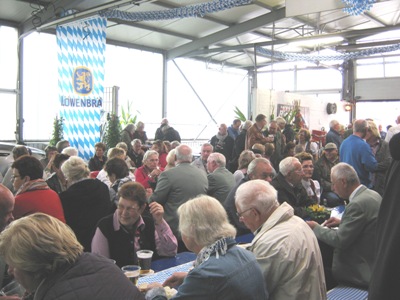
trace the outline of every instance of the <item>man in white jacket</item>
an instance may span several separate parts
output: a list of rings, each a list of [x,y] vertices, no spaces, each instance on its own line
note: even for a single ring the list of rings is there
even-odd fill
[[[241,185],[237,190],[235,202],[239,218],[255,235],[253,240],[248,249],[254,253],[261,267],[270,295],[270,300],[326,300],[326,287],[322,259],[317,240],[305,221],[294,215],[294,209],[285,202],[280,205],[277,199],[277,191],[268,182],[260,180],[252,180]]]

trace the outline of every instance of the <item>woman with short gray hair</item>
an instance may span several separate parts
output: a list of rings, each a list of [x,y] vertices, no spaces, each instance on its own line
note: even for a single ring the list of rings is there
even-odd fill
[[[96,179],[89,178],[89,169],[81,157],[71,157],[62,164],[61,169],[68,182],[68,189],[59,195],[63,206],[65,217],[67,223],[75,233],[79,241],[84,247],[85,251],[90,252],[91,246],[91,241],[95,232],[97,221],[111,213],[111,204],[109,192],[109,188],[102,182]]]
[[[221,299],[228,300],[257,299],[269,299],[260,267],[252,253],[236,245],[234,238],[236,230],[229,222],[225,210],[218,200],[209,196],[202,195],[188,201],[180,206],[178,210],[179,220],[179,228],[184,242],[187,248],[197,254],[193,269],[187,273],[175,273],[165,281],[164,285],[172,287],[179,286],[177,295],[173,299]],[[154,299],[147,294],[146,299]],[[150,290],[149,295],[154,291]]]

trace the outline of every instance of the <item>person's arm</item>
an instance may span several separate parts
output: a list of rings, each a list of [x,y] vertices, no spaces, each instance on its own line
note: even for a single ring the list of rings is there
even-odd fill
[[[331,246],[335,248],[345,249],[352,245],[357,238],[364,229],[365,227],[365,217],[364,213],[361,208],[357,203],[351,203],[347,206],[344,214],[341,220],[340,225],[337,230],[333,230],[320,225],[316,225],[313,230],[317,238]]]
[[[207,175],[208,183],[207,195],[213,196],[215,192],[217,187],[216,184],[215,177],[211,174],[209,174]]]
[[[92,240],[91,247],[91,252],[94,253],[101,255],[105,257],[110,258],[110,256],[108,240],[97,226],[95,234]]]
[[[177,240],[172,231],[167,223],[163,218],[164,210],[161,204],[155,202],[149,203],[150,212],[153,216],[155,227],[155,236],[156,250],[159,256],[169,256],[171,257],[176,255],[177,251],[177,244],[178,246]]]
[[[367,171],[372,172],[376,171],[378,164],[375,158],[369,145],[367,143],[365,149],[361,149],[362,156],[361,161]]]

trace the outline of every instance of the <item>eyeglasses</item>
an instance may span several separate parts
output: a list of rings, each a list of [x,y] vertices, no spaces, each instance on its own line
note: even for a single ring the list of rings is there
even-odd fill
[[[118,204],[117,207],[118,210],[122,212],[125,210],[130,213],[131,213],[135,212],[139,210],[139,207],[126,207],[122,205]]]
[[[296,170],[292,171],[300,175],[304,173],[303,170],[304,169],[299,169],[301,170]]]
[[[13,181],[17,178],[21,178],[21,176],[19,175],[12,175],[11,177],[11,181]]]
[[[251,210],[252,209],[254,208],[252,207],[240,213],[238,212],[236,212],[236,214],[238,218],[242,218],[243,214],[246,213],[246,212]]]

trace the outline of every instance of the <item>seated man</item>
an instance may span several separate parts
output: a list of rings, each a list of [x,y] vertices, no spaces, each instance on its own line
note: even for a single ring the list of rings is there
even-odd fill
[[[205,143],[201,146],[201,150],[200,157],[197,158],[190,164],[198,168],[208,174],[207,165],[207,160],[209,156],[213,151],[213,146],[209,143]]]
[[[343,199],[349,199],[349,203],[346,207],[345,211],[341,220],[335,218],[331,218],[326,222],[326,227],[319,225],[313,221],[307,222],[314,232],[317,238],[322,241],[335,248],[334,252],[332,269],[333,275],[338,282],[367,289],[370,281],[372,268],[375,261],[377,218],[382,198],[378,193],[369,189],[365,186],[361,184],[356,172],[353,167],[345,163],[339,163],[333,167],[331,172],[332,186],[335,192]],[[329,228],[339,226],[336,231]]]
[[[306,215],[304,208],[312,204],[314,204],[309,199],[306,191],[302,185],[301,186],[301,181],[304,173],[300,162],[297,158],[291,157],[287,157],[280,162],[278,175],[273,179],[271,183],[274,188],[278,191],[278,199],[279,203],[286,202],[293,207],[296,216],[303,217],[307,216]]]
[[[339,158],[337,145],[333,143],[327,143],[323,149],[322,155],[315,164],[314,167],[313,179],[317,180],[321,184],[322,192],[321,199],[321,203],[329,207],[333,207],[344,204],[344,201],[337,196],[332,190],[331,185],[331,178],[330,176],[332,167],[339,163]]]
[[[317,240],[305,222],[296,216],[292,207],[286,203],[279,204],[277,197],[277,192],[268,182],[260,180],[252,180],[241,185],[237,190],[235,202],[239,218],[255,235],[249,248],[255,255],[257,260],[261,267],[270,296],[269,300],[321,300],[326,299],[326,293],[325,280],[321,255]]]
[[[119,199],[117,209],[113,215],[110,215],[100,220],[92,241],[92,252],[114,259],[119,267],[138,263],[136,253],[140,249],[153,250],[153,260],[163,256],[172,256],[176,255],[177,249],[177,241],[169,226],[163,218],[164,211],[162,205],[155,202],[149,204],[149,210],[147,207],[146,191],[140,183],[133,182],[129,182],[122,185],[118,193]]]
[[[95,155],[91,158],[90,159],[88,163],[88,168],[89,166],[90,171],[101,171],[104,165],[107,160],[107,157],[104,156],[104,154],[106,146],[104,143],[100,142],[99,142],[95,144]]]
[[[239,186],[248,181],[258,179],[267,181],[271,182],[276,173],[272,166],[268,160],[264,158],[254,158],[250,163],[248,167],[246,176],[237,184],[233,187],[224,202],[224,207],[227,212],[230,223],[237,229],[237,236],[248,234],[249,232],[248,228],[241,223],[237,214],[235,203],[235,195],[237,190]]]
[[[231,190],[235,184],[235,180],[233,175],[226,167],[226,161],[224,155],[220,153],[212,153],[208,158],[207,164],[207,168],[209,172],[207,176],[208,180],[208,187],[207,194],[215,198],[220,202],[223,203]]]

